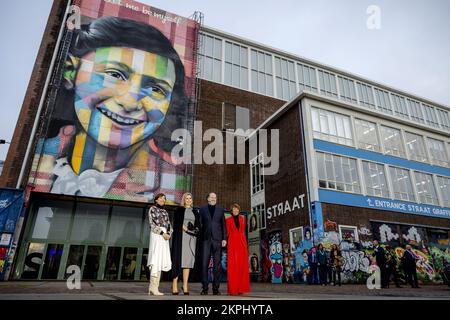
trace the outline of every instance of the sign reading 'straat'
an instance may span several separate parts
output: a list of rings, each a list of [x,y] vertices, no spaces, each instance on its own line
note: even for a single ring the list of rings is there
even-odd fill
[[[302,194],[295,197],[291,200],[287,200],[267,208],[267,219],[271,219],[275,217],[283,215],[287,213],[289,213],[298,209],[304,208],[305,204],[304,203],[305,194]]]

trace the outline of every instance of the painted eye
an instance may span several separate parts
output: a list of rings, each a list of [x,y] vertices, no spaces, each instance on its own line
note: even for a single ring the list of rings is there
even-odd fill
[[[161,100],[166,98],[166,92],[163,88],[156,85],[151,88],[152,96],[154,98]]]
[[[270,247],[270,250],[271,254],[275,254],[276,252],[276,246],[274,245]]]
[[[127,79],[125,74],[118,70],[110,69],[108,70],[106,70],[105,73],[109,76],[123,81]]]
[[[277,247],[276,249],[278,253],[281,253],[282,251],[282,247],[280,242],[279,244],[278,242]]]

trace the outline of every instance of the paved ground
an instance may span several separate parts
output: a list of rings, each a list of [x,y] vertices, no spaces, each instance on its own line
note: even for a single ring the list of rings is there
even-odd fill
[[[33,300],[46,299],[57,300],[61,299],[66,300],[121,300],[176,299],[191,300],[218,299],[224,300],[233,299],[253,300],[264,299],[302,299],[306,300],[329,299],[346,299],[350,300],[357,299],[369,300],[378,299],[441,299],[450,300],[450,287],[442,285],[424,285],[418,289],[413,289],[409,287],[384,289],[380,290],[370,290],[364,285],[344,285],[340,287],[327,286],[327,287],[290,284],[277,285],[266,283],[252,283],[252,292],[240,297],[226,295],[226,284],[221,285],[222,296],[218,297],[213,295],[199,296],[201,285],[193,282],[190,286],[191,295],[187,296],[180,295],[176,296],[171,295],[171,284],[167,282],[162,282],[159,290],[167,294],[162,297],[148,296],[147,292],[148,284],[144,282],[82,282],[80,290],[69,290],[65,282],[7,281],[0,283],[0,300]]]

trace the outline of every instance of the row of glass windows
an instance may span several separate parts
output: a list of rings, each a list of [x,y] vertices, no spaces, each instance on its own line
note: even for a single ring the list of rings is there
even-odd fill
[[[436,176],[426,173],[363,160],[360,162],[365,188],[365,195],[415,202],[433,205],[440,205],[444,207],[450,207],[450,178],[441,176]],[[362,186],[358,172],[358,160],[343,156],[319,152],[316,153],[318,170],[319,188],[333,189],[339,191],[355,193],[362,193]],[[442,201],[439,201],[437,189],[438,190]]]
[[[313,107],[311,110],[312,117],[313,137],[319,139],[350,146],[356,146],[356,148],[377,152],[421,162],[431,163],[438,166],[446,167],[450,167],[450,143],[424,136],[411,132],[383,125],[379,125],[373,122],[357,118],[353,119],[349,116]],[[353,138],[353,127],[354,127],[356,139]]]
[[[250,90],[259,93],[285,100],[289,100],[301,90],[310,90],[331,97],[339,99],[391,115],[396,115],[404,119],[412,121],[446,131],[450,131],[450,114],[445,110],[401,96],[397,94],[323,70],[264,52],[246,47],[235,43],[205,34],[201,34],[201,44],[199,57],[200,77],[209,80],[234,86],[248,91],[250,85]],[[222,61],[224,65],[225,74],[222,81]],[[225,57],[222,57],[222,45],[224,45]]]

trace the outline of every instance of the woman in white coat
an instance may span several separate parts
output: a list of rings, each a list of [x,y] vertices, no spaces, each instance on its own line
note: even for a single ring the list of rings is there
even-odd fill
[[[161,275],[161,271],[169,271],[172,265],[171,261],[169,241],[173,230],[169,218],[169,214],[164,208],[166,199],[165,195],[161,193],[156,195],[154,199],[155,205],[150,207],[148,215],[150,227],[150,238],[148,258],[148,262],[147,264],[150,270],[150,282],[148,294],[151,295],[163,295],[163,293],[159,292],[159,284]]]

